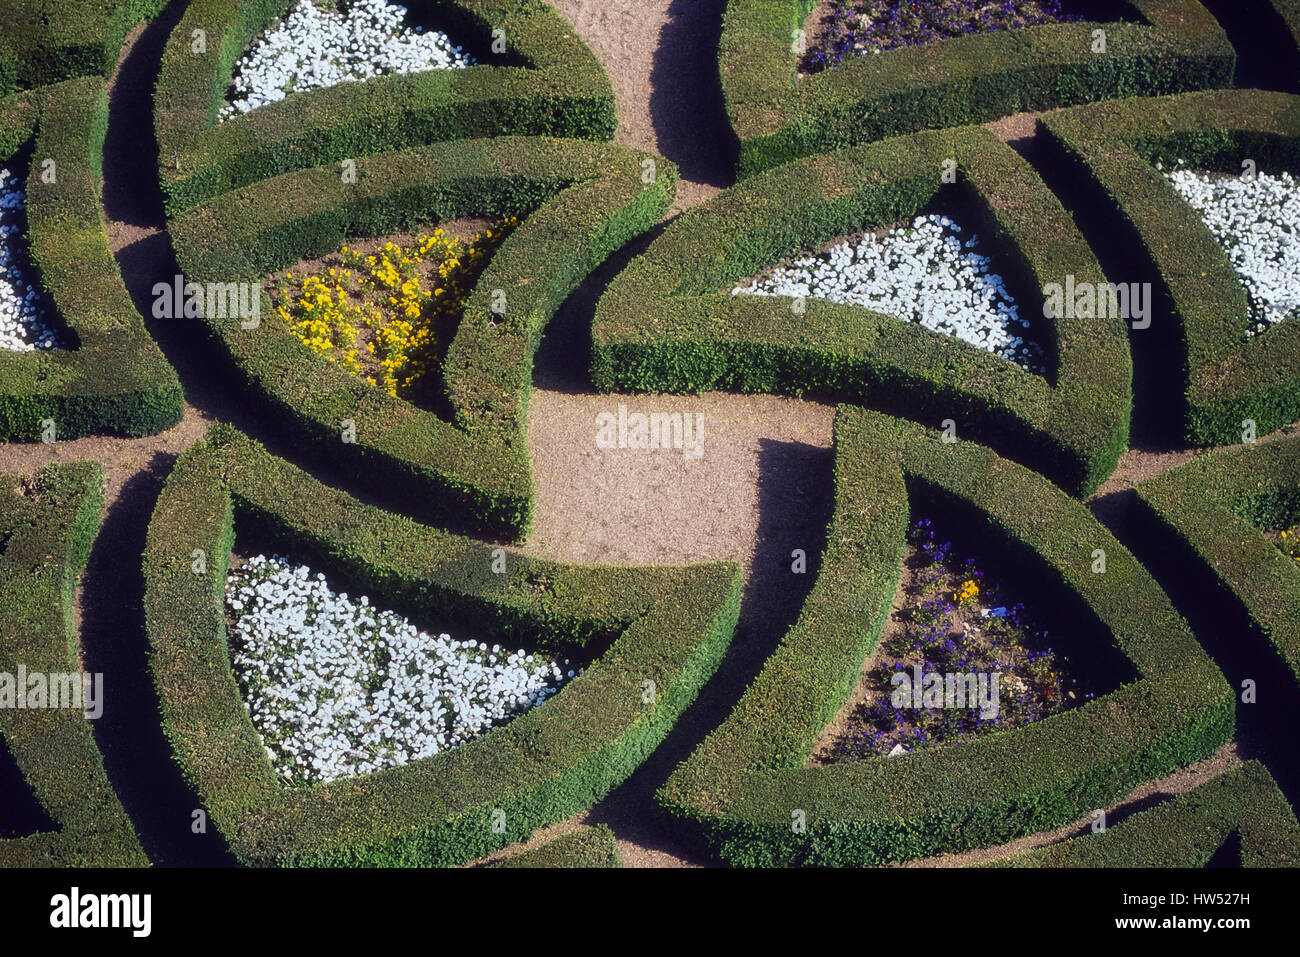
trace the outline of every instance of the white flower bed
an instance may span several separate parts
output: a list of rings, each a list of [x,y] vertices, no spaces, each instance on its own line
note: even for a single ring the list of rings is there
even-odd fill
[[[7,169],[0,169],[0,348],[23,352],[56,348],[59,344],[55,330],[46,324],[46,318],[39,290],[24,274],[17,261],[17,251],[21,242],[22,230],[21,222],[25,205],[25,194],[20,181]]]
[[[560,683],[574,676],[547,658],[470,641],[454,641],[446,633],[433,638],[393,612],[376,610],[365,596],[355,599],[332,591],[323,576],[279,557],[257,556],[227,577],[227,609],[233,620],[234,663],[254,724],[279,775],[293,783],[325,782],[423,758],[462,744],[557,692]]]
[[[1030,372],[1044,372],[1042,348],[1024,337],[1031,324],[1019,316],[1019,309],[1000,276],[989,271],[990,259],[977,253],[978,235],[962,243],[960,227],[947,216],[932,215],[916,218],[910,228],[894,230],[879,238],[871,232],[856,242],[844,242],[819,255],[801,258],[746,286],[733,289],[733,295],[743,294],[819,298],[842,304],[853,304],[920,324],[934,332],[952,336],[1020,364]]]
[[[1286,171],[1277,177],[1261,172],[1252,180],[1179,168],[1166,174],[1178,193],[1197,211],[1226,252],[1246,290],[1250,306],[1250,326],[1245,333],[1249,337],[1262,332],[1272,325],[1300,315],[1300,196],[1295,179]]]
[[[301,0],[276,28],[268,31],[236,64],[232,103],[221,108],[221,121],[285,98],[289,93],[353,82],[384,74],[462,68],[475,62],[442,32],[407,28],[403,23],[407,8],[380,0],[353,0],[342,14],[322,9],[309,0]]]

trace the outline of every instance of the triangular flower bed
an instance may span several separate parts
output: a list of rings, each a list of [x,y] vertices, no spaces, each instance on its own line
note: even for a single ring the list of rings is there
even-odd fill
[[[446,865],[483,856],[590,805],[628,776],[660,742],[718,665],[736,624],[740,589],[739,569],[726,563],[652,569],[579,567],[534,559],[438,531],[366,505],[315,481],[226,426],[218,426],[179,460],[162,493],[150,525],[144,565],[146,624],[164,728],[181,767],[237,858],[248,864],[363,865]],[[237,517],[295,547],[293,551],[392,606],[459,623],[489,645],[564,644],[606,649],[555,696],[474,741],[400,767],[301,788],[282,787],[253,726],[233,673],[224,624],[226,568]]]
[[[970,442],[946,443],[930,431],[880,414],[844,407],[837,412],[835,443],[835,510],[819,577],[798,619],[725,722],[676,770],[659,794],[659,800],[677,819],[700,828],[715,853],[735,865],[856,865],[878,863],[1001,843],[1020,835],[1069,823],[1125,794],[1134,786],[1207,756],[1233,736],[1234,693],[1152,578],[1086,509],[1040,477]],[[911,504],[917,497],[949,501],[980,517],[980,534],[1002,537],[1029,558],[1024,562],[1077,596],[1084,626],[1098,643],[1113,644],[1131,663],[1137,679],[1069,711],[1009,731],[921,752],[824,767],[805,767],[810,748],[849,694],[876,642],[893,597]]]
[[[457,36],[476,39],[484,48],[503,41],[507,50],[468,68],[375,77],[365,81],[299,93],[223,123],[217,123],[236,59],[261,31],[298,1],[284,0],[256,4],[239,0],[197,0],[189,5],[168,42],[155,95],[155,119],[159,145],[159,172],[169,216],[215,195],[286,172],[444,140],[500,135],[545,135],[611,140],[616,113],[612,86],[598,60],[555,9],[532,0],[450,0],[441,11],[457,22]],[[202,31],[202,50],[196,52],[195,30]]]
[[[524,427],[533,353],[552,314],[583,278],[612,251],[653,224],[669,206],[677,175],[671,164],[619,146],[578,141],[507,137],[440,144],[358,160],[358,182],[344,184],[333,167],[293,173],[219,197],[186,213],[171,223],[172,242],[186,283],[259,283],[270,273],[301,260],[335,252],[351,237],[380,235],[427,222],[469,216],[520,219],[477,280],[443,363],[442,376],[453,423],[383,392],[306,349],[261,293],[256,321],[232,313],[203,319],[222,341],[248,382],[302,432],[371,476],[377,472],[440,505],[444,519],[516,540],[527,533],[533,499]]]
[[[593,330],[593,379],[599,389],[684,392],[724,388],[829,395],[884,408],[940,428],[951,418],[958,436],[979,438],[1035,467],[1072,492],[1090,492],[1110,473],[1127,443],[1131,396],[1131,367],[1124,321],[1117,315],[1103,318],[1045,315],[1051,286],[1105,282],[1100,267],[1064,209],[1025,161],[985,129],[965,129],[919,134],[789,164],[740,184],[682,215],[611,283],[599,303]],[[962,227],[999,248],[1003,277],[1026,296],[1017,305],[1044,353],[1046,375],[1039,375],[965,342],[856,306],[814,298],[732,295],[733,287],[764,269],[835,238],[903,221],[949,198],[974,214]]]
[[[1183,161],[1192,167],[1238,175],[1250,171],[1300,173],[1300,97],[1270,92],[1236,90],[1099,104],[1050,115],[1039,121],[1056,155],[1088,183],[1142,248],[1155,277],[1157,296],[1172,302],[1172,314],[1157,315],[1156,321],[1180,323],[1176,330],[1134,331],[1134,336],[1163,334],[1177,352],[1160,356],[1183,386],[1182,425],[1186,440],[1203,445],[1238,443],[1250,427],[1260,436],[1300,418],[1300,322],[1283,321],[1250,338],[1243,337],[1250,325],[1248,295],[1225,250],[1196,209],[1182,199],[1165,174]]]

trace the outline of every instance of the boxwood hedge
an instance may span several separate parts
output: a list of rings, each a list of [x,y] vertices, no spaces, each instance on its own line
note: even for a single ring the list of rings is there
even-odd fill
[[[730,0],[725,11],[718,58],[722,89],[738,155],[738,175],[743,178],[796,158],[917,130],[982,122],[1026,110],[1042,110],[1104,98],[1160,94],[1231,85],[1236,55],[1214,17],[1197,0],[1134,0],[1124,5],[1140,14],[1141,22],[1071,22],[970,36],[851,59],[820,74],[797,76],[798,38],[814,0]],[[1106,53],[1093,53],[1094,30],[1105,28]]]
[[[1233,833],[1239,838],[1241,867],[1300,867],[1300,826],[1293,811],[1267,769],[1255,760],[1230,770],[1158,806],[1138,813],[1101,833],[1081,836],[990,863],[985,866],[1094,868],[1101,867],[1206,867]]]
[[[489,865],[498,868],[617,868],[622,866],[613,834],[607,825],[599,824],[557,838],[539,847],[510,856]]]
[[[103,79],[87,77],[15,95],[0,103],[0,161],[11,158],[30,142],[34,172],[27,180],[27,215],[31,257],[45,292],[76,340],[75,348],[26,353],[0,349],[0,440],[31,440],[41,437],[43,419],[53,418],[59,439],[106,431],[134,437],[153,434],[175,425],[182,415],[183,397],[178,378],[150,336],[123,283],[101,219],[98,190],[108,108]],[[53,159],[54,182],[44,182],[42,163]]]
[[[1245,613],[1252,631],[1265,641],[1275,659],[1300,687],[1300,567],[1263,534],[1263,529],[1276,530],[1300,525],[1300,437],[1294,436],[1263,444],[1216,451],[1137,485],[1137,497],[1154,541],[1159,541],[1179,556],[1186,569],[1198,568],[1229,602]]]
[[[236,856],[245,864],[352,865],[446,865],[485,856],[585,807],[622,780],[657,746],[715,669],[737,623],[740,571],[733,563],[637,569],[573,566],[507,553],[505,573],[493,573],[493,549],[367,506],[308,477],[227,426],[218,426],[179,459],[163,490],[150,524],[144,561],[146,626],[163,727],[176,759]],[[252,526],[268,538],[405,613],[445,621],[482,641],[565,649],[609,643],[585,670],[548,701],[470,743],[401,767],[306,788],[287,788],[276,778],[235,682],[227,646],[223,595],[228,559],[236,530]]]
[[[166,5],[166,0],[60,0],[56,7],[47,0],[7,0],[0,13],[0,96],[14,88],[32,88],[83,75],[109,76],[117,63],[125,34],[136,24],[154,18]]]
[[[1195,210],[1181,199],[1155,163],[1169,169],[1182,159],[1194,167],[1241,174],[1245,159],[1253,160],[1259,172],[1300,171],[1300,97],[1270,92],[1232,90],[1100,104],[1052,114],[1039,120],[1052,154],[1087,183],[1143,247],[1151,271],[1181,325],[1175,337],[1177,353],[1168,360],[1181,369],[1185,390],[1183,418],[1186,439],[1204,445],[1239,443],[1246,419],[1252,419],[1260,435],[1300,418],[1300,324],[1285,321],[1247,340],[1248,306],[1245,290],[1223,249]]]
[[[429,0],[421,5],[453,23],[456,40],[474,35],[490,44],[492,31],[503,30],[509,54],[470,68],[388,76],[301,93],[218,124],[217,117],[231,80],[233,66],[252,39],[290,8],[295,0],[193,0],[172,34],[163,57],[154,99],[160,176],[168,214],[173,215],[216,194],[293,170],[438,141],[512,134],[611,140],[617,122],[612,85],[596,57],[551,4],[538,0]],[[202,30],[203,52],[197,53],[195,31]]]
[[[358,160],[356,184],[343,183],[336,169],[326,167],[289,174],[218,197],[180,216],[170,228],[177,261],[189,282],[252,281],[302,258],[325,255],[353,236],[372,236],[466,215],[527,217],[497,250],[470,297],[444,363],[443,379],[455,422],[388,395],[303,347],[263,294],[260,325],[248,330],[238,316],[205,319],[248,381],[310,440],[323,443],[367,474],[379,474],[431,498],[449,518],[471,518],[487,534],[522,539],[531,521],[532,499],[525,426],[533,354],[548,320],[575,286],[611,252],[652,225],[669,206],[678,174],[671,164],[659,159],[652,182],[642,181],[650,156],[620,146],[573,140],[505,137],[440,144]],[[349,418],[355,423],[355,443],[342,444],[340,423]],[[495,292],[504,292],[504,313],[493,310]]]
[[[840,407],[835,424],[835,507],[819,577],[798,619],[730,715],[673,774],[659,793],[659,801],[673,817],[697,828],[719,857],[734,865],[862,865],[990,845],[1076,820],[1093,807],[1105,806],[1137,785],[1211,754],[1234,734],[1234,693],[1154,581],[1087,509],[1038,476],[970,442],[947,443],[921,427],[865,410]],[[849,696],[879,638],[898,580],[911,497],[956,503],[974,517],[979,535],[1007,541],[1024,559],[1017,566],[1075,594],[1081,602],[1079,627],[1118,648],[1131,663],[1138,678],[1071,710],[1009,731],[900,756],[818,767],[804,765],[819,734]],[[1096,548],[1106,552],[1105,574],[1093,574]]]
[[[774,263],[836,237],[909,218],[935,202],[957,201],[973,207],[964,227],[992,238],[1003,254],[997,268],[1022,295],[1022,317],[1042,316],[1045,284],[1106,281],[1098,263],[1062,206],[1022,157],[980,127],[921,133],[799,161],[749,180],[683,214],[612,282],[598,304],[593,330],[593,381],[602,389],[673,392],[718,389],[828,394],[940,424],[951,417],[962,431],[1030,464],[1073,492],[1090,492],[1111,472],[1127,444],[1131,401],[1131,362],[1122,319],[1036,319],[1034,333],[1049,357],[1048,376],[1040,376],[973,346],[894,317],[823,300],[729,295],[728,287]],[[957,183],[942,184],[943,163],[956,162]]]
[[[14,677],[21,665],[28,674],[64,675],[81,671],[73,618],[73,591],[98,529],[104,486],[99,465],[84,462],[46,467],[22,492],[13,490],[11,477],[0,495],[0,642],[0,671]],[[81,708],[0,708],[1,746],[10,752],[36,800],[59,828],[0,841],[0,866],[29,867],[105,866],[110,867],[149,865],[131,823],[110,785],[89,721]],[[104,690],[108,708],[112,706],[113,687]]]

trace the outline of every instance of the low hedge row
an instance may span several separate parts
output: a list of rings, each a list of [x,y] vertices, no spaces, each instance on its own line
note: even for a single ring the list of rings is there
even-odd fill
[[[1223,249],[1195,211],[1153,165],[1159,161],[1167,170],[1182,160],[1195,167],[1241,174],[1244,160],[1252,158],[1260,172],[1300,171],[1300,97],[1270,92],[1232,90],[1100,104],[1049,115],[1038,121],[1054,158],[1075,171],[1143,247],[1159,291],[1167,300],[1173,315],[1158,315],[1155,321],[1179,321],[1171,362],[1182,369],[1185,386],[1184,431],[1188,441],[1206,445],[1239,443],[1245,419],[1253,419],[1260,436],[1300,418],[1300,324],[1285,321],[1248,340],[1243,337],[1248,324],[1247,294]]]
[[[1155,778],[1211,754],[1235,732],[1233,692],[1154,581],[1087,509],[1033,473],[969,442],[943,443],[938,433],[872,412],[841,406],[835,424],[835,509],[818,579],[797,621],[729,716],[673,774],[657,796],[670,815],[697,828],[720,858],[734,865],[855,865],[879,863],[1002,843],[1020,835],[1063,825]],[[855,687],[865,660],[874,650],[898,582],[910,497],[956,504],[979,518],[975,532],[984,539],[1003,540],[1026,557],[1019,565],[1079,597],[1080,625],[1127,656],[1138,679],[1067,712],[1007,732],[903,755],[821,767],[804,766],[815,741]],[[1106,573],[1092,573],[1095,548],[1106,551]]]
[[[126,33],[137,24],[155,17],[166,5],[166,0],[60,0],[56,7],[47,0],[7,0],[0,12],[0,95],[7,93],[6,82],[13,88],[31,88],[85,75],[107,77],[115,68]]]
[[[678,173],[660,159],[651,184],[641,178],[650,156],[620,146],[573,140],[503,137],[441,144],[358,160],[358,183],[346,185],[333,167],[293,173],[221,196],[187,212],[172,223],[171,235],[178,262],[188,281],[252,281],[300,259],[324,255],[351,238],[414,228],[417,224],[466,216],[526,217],[497,250],[470,297],[444,363],[443,380],[454,423],[384,393],[306,349],[276,316],[268,296],[261,297],[264,319],[256,329],[243,329],[239,316],[205,319],[250,384],[309,440],[324,444],[367,475],[379,474],[437,502],[445,516],[493,536],[522,540],[532,519],[532,491],[525,428],[533,356],[547,322],[576,285],[611,252],[651,226],[669,207]],[[354,420],[356,443],[341,443],[340,423]],[[505,313],[492,311],[494,292],[505,293]]]
[[[107,119],[107,104],[103,79],[86,77],[12,97],[0,105],[0,142],[12,148],[6,159],[34,137],[32,171],[26,183],[29,251],[42,286],[63,322],[76,339],[75,348],[28,353],[0,349],[0,440],[31,440],[41,438],[43,419],[53,418],[58,439],[103,432],[132,436],[155,434],[178,422],[184,406],[179,379],[149,335],[125,287],[105,231],[98,198],[101,159]],[[45,183],[40,173],[45,159],[54,159],[54,183]]]
[[[473,37],[490,44],[492,30],[503,30],[509,56],[488,54],[481,66],[387,76],[294,95],[218,125],[218,112],[230,85],[233,67],[251,40],[292,6],[292,0],[194,0],[173,32],[163,56],[154,100],[160,177],[169,216],[221,193],[290,171],[438,141],[506,135],[536,135],[611,140],[617,123],[613,88],[599,61],[552,5],[538,0],[430,0],[422,5],[450,21],[455,43]],[[205,52],[195,53],[195,30],[204,30]]]
[[[1139,12],[1145,22],[1063,23],[965,37],[854,58],[815,75],[797,76],[797,38],[814,3],[810,0],[730,0],[725,11],[718,60],[724,99],[738,154],[738,175],[743,178],[800,157],[909,132],[983,122],[1026,110],[1042,110],[1099,99],[1168,93],[1231,85],[1237,57],[1213,16],[1197,0],[1135,0],[1125,5]],[[1106,53],[1092,53],[1094,29],[1106,31]]]
[[[715,669],[736,625],[741,580],[738,568],[729,562],[651,569],[572,567],[508,552],[505,573],[493,574],[490,546],[431,529],[331,490],[224,425],[180,457],[163,490],[150,524],[144,561],[146,625],[164,729],[179,764],[238,859],[252,865],[447,865],[483,857],[589,805],[626,777],[657,746]],[[404,613],[445,621],[481,641],[568,648],[597,641],[608,646],[584,671],[545,703],[465,745],[398,768],[305,788],[287,788],[276,779],[231,672],[222,593],[235,530],[253,526],[280,545]],[[207,562],[195,573],[194,549],[202,549]]]
[[[489,867],[502,868],[618,868],[622,866],[613,834],[607,825],[599,824],[557,838],[540,847],[519,853],[492,863]]]
[[[1240,867],[1300,867],[1300,828],[1294,812],[1266,768],[1255,760],[1226,772],[1154,808],[1137,813],[1102,833],[1085,835],[993,862],[985,866],[1094,868],[1119,867],[1206,867],[1234,832],[1240,841]]]
[[[15,677],[20,666],[29,674],[62,675],[80,671],[73,619],[73,590],[97,532],[103,497],[102,472],[93,462],[49,466],[19,494],[6,488],[0,496],[0,525],[7,534],[0,537],[0,671]],[[108,867],[149,865],[129,819],[111,787],[87,716],[79,708],[0,708],[1,747],[8,749],[38,803],[59,828],[0,842],[0,866],[25,867],[103,866]],[[104,687],[105,707],[113,707],[113,687]]]
[[[599,389],[682,392],[725,388],[829,395],[937,423],[951,417],[962,431],[1030,464],[1073,492],[1088,493],[1109,475],[1128,443],[1132,375],[1125,323],[1119,317],[1042,319],[1044,285],[1106,281],[1099,265],[1063,207],[1026,162],[992,134],[978,127],[916,134],[793,163],[753,178],[683,214],[612,282],[598,304],[593,330],[593,379]],[[1035,375],[998,356],[891,316],[810,297],[796,314],[796,299],[730,295],[726,288],[780,260],[844,234],[893,223],[944,201],[964,202],[974,210],[965,230],[990,237],[1004,252],[996,266],[1021,295],[1021,308],[1050,359],[1047,377]],[[942,163],[957,162],[958,183],[941,183]]]
[[[1295,436],[1259,445],[1220,450],[1138,484],[1136,492],[1144,517],[1187,566],[1202,569],[1226,599],[1245,613],[1255,635],[1262,638],[1296,684],[1300,687],[1300,567],[1263,534],[1262,529],[1276,530],[1300,525],[1300,437]]]

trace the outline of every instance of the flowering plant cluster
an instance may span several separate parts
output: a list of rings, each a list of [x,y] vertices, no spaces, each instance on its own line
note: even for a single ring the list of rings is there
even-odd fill
[[[1284,530],[1280,533],[1279,540],[1279,545],[1286,554],[1300,564],[1300,528],[1295,529]]]
[[[323,575],[283,558],[258,556],[228,575],[226,591],[233,664],[252,719],[276,772],[290,784],[311,784],[399,765],[444,751],[472,739],[556,693],[560,684],[575,675],[548,658],[442,635],[431,637],[394,612],[376,610],[365,596],[354,599],[332,590]]]
[[[811,73],[834,66],[848,57],[871,55],[906,46],[917,46],[945,39],[1055,22],[1082,20],[1080,16],[1065,12],[1061,0],[929,0],[925,2],[910,0],[831,0],[822,20],[823,31],[817,43],[808,51],[805,67]]]
[[[908,534],[914,557],[921,565],[901,614],[906,625],[883,642],[866,680],[878,692],[856,708],[833,750],[832,761],[856,761],[892,753],[897,746],[907,751],[1020,726],[1059,712],[1094,693],[1082,693],[1047,642],[1048,632],[1035,626],[1022,603],[1007,604],[998,585],[989,583],[973,559],[954,556],[952,541],[940,541],[931,518],[918,520]],[[977,708],[896,707],[890,692],[897,672],[919,676],[962,674],[1001,674],[996,712],[988,714]]]
[[[60,344],[56,329],[48,322],[40,290],[27,277],[31,275],[23,234],[24,230],[25,193],[22,182],[7,169],[0,168],[0,348],[23,352],[58,348]]]
[[[385,74],[463,68],[474,63],[445,33],[404,26],[407,8],[381,0],[351,0],[343,14],[323,9],[309,0],[301,0],[276,28],[266,31],[236,65],[230,103],[221,107],[220,121],[241,114],[282,99],[290,93],[358,81]]]
[[[896,229],[879,238],[870,232],[855,242],[840,243],[822,254],[802,258],[731,292],[737,294],[822,298],[835,303],[852,304],[911,321],[940,334],[950,335],[1021,365],[1028,371],[1042,374],[1046,366],[1041,346],[1025,337],[1031,322],[1019,316],[1019,309],[1000,275],[990,271],[990,259],[978,253],[978,234],[962,242],[961,227],[948,216],[932,215],[917,217],[909,228]]]
[[[1248,179],[1180,168],[1165,174],[1178,192],[1199,214],[1224,249],[1247,291],[1250,324],[1244,335],[1249,338],[1264,331],[1272,325],[1300,315],[1300,286],[1294,278],[1300,273],[1300,237],[1295,229],[1300,220],[1300,196],[1295,179],[1287,171],[1277,177],[1261,172]]]
[[[439,228],[406,246],[389,242],[369,255],[344,245],[335,265],[327,266],[326,272],[295,279],[290,272],[280,281],[276,311],[303,343],[320,355],[394,396],[407,391],[436,363],[440,334],[453,328],[480,273],[517,220],[513,217],[465,242]]]

